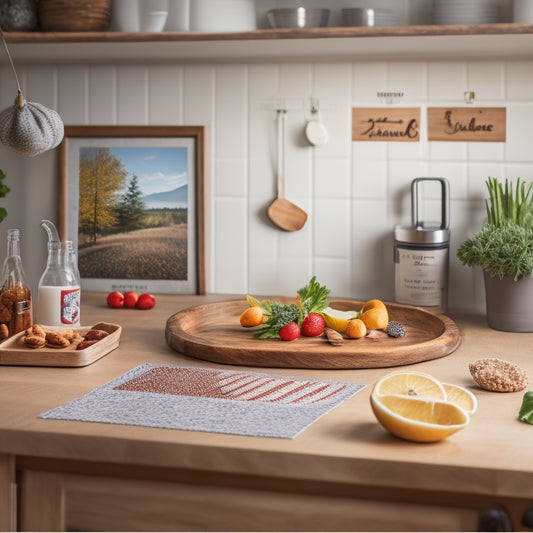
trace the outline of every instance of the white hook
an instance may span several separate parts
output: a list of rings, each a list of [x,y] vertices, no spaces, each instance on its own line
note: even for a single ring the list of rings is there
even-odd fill
[[[464,94],[466,104],[473,104],[474,102],[475,96],[475,92],[473,91],[465,91]]]

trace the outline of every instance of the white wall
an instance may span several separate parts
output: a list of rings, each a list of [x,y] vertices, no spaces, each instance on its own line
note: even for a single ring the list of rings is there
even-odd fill
[[[533,117],[533,61],[383,62],[353,62],[201,65],[155,64],[88,66],[64,65],[42,66],[18,65],[26,97],[58,110],[66,124],[179,124],[210,125],[212,133],[212,207],[210,291],[220,293],[292,294],[314,274],[338,297],[394,299],[392,226],[410,221],[409,185],[418,176],[446,176],[451,182],[451,224],[450,305],[452,309],[482,309],[484,305],[481,274],[459,264],[454,254],[460,242],[478,228],[484,217],[485,179],[489,176],[533,179],[529,135]],[[351,109],[355,106],[380,106],[377,91],[402,91],[405,95],[399,105],[422,107],[422,118],[428,105],[464,105],[464,90],[475,90],[477,106],[507,106],[507,143],[461,143],[427,142],[424,118],[420,143],[351,143]],[[13,189],[0,205],[8,205],[9,217],[2,225],[0,249],[5,250],[5,233],[9,227],[21,227],[23,261],[34,293],[45,262],[45,235],[38,222],[43,218],[57,219],[57,160],[54,152],[27,160],[0,146],[0,166],[7,174],[7,184]],[[308,224],[299,232],[289,234],[274,227],[266,217],[266,208],[275,196],[275,108],[280,101],[288,105],[288,132],[286,196],[309,213]],[[331,135],[326,146],[310,147],[303,136],[311,97],[319,98],[321,115]],[[11,104],[16,93],[10,72],[4,66],[0,72],[0,108]],[[432,197],[427,217],[438,211],[437,199]]]

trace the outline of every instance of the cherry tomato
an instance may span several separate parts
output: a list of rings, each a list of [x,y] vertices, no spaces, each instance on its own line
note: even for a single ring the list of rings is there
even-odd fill
[[[107,297],[107,304],[109,307],[116,308],[120,308],[124,306],[124,296],[121,292],[117,291],[112,291]]]
[[[124,294],[124,307],[130,308],[134,308],[135,307],[139,297],[136,291],[126,291]]]
[[[155,303],[155,298],[152,294],[148,293],[144,293],[139,296],[139,297],[137,301],[136,306],[138,309],[150,309],[154,307]]]

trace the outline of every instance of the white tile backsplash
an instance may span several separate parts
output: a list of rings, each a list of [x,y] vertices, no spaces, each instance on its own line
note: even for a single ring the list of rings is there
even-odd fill
[[[207,125],[210,131],[211,193],[208,203],[211,214],[211,260],[208,278],[209,291],[224,293],[292,294],[315,274],[338,297],[394,299],[393,225],[410,223],[410,183],[416,177],[444,176],[450,180],[451,191],[450,308],[479,310],[484,307],[481,273],[461,265],[455,257],[457,246],[477,229],[483,220],[486,176],[533,179],[529,134],[533,116],[533,67],[532,61],[458,61],[351,61],[239,63],[184,65],[177,63],[133,64],[20,66],[18,70],[29,99],[59,109],[65,124],[172,124]],[[1,147],[2,165],[12,189],[9,199],[18,209],[11,209],[10,220],[28,234],[32,249],[25,248],[27,274],[35,289],[45,258],[45,240],[38,228],[40,217],[55,219],[57,211],[56,156],[48,153],[37,162],[22,160]],[[427,106],[464,105],[465,90],[476,91],[475,104],[507,107],[507,143],[427,142],[426,112]],[[352,107],[388,107],[376,94],[381,91],[399,91],[405,94],[394,106],[421,107],[421,139],[419,143],[351,142]],[[308,213],[308,221],[300,232],[286,232],[274,226],[265,213],[276,195],[276,109],[281,105],[287,107],[285,178],[285,196]],[[320,116],[330,135],[324,146],[311,147],[304,134],[313,98],[318,100]],[[12,104],[15,94],[8,69],[1,67],[0,98],[5,106]],[[39,179],[45,192],[43,201],[28,199],[31,178]],[[439,216],[439,201],[433,194],[426,211],[429,217]],[[409,5],[421,8],[421,2],[412,0]]]
[[[117,68],[117,98],[116,102],[117,112],[117,120],[118,124],[143,125],[147,124],[148,116],[148,67],[144,66],[121,66]],[[64,115],[69,119],[68,115]]]
[[[116,69],[112,66],[89,66],[88,71],[88,119],[91,124],[116,124],[117,120],[115,103],[117,98]]]

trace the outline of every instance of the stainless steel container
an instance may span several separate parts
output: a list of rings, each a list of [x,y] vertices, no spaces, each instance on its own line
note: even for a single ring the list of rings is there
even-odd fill
[[[450,237],[449,220],[449,184],[446,178],[424,178],[413,179],[411,186],[411,210],[412,226],[395,226],[394,231],[395,293],[395,298],[398,303],[432,308],[436,313],[443,313],[447,311],[448,291],[449,244]],[[419,191],[419,184],[429,181],[438,181],[441,186],[441,223],[424,223],[419,217],[421,201]]]

